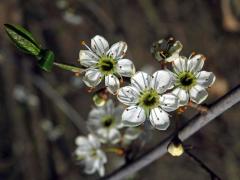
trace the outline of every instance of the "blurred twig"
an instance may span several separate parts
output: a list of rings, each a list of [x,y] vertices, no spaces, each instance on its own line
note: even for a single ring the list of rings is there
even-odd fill
[[[238,86],[221,98],[211,105],[206,113],[202,114],[199,114],[194,117],[184,126],[178,131],[174,133],[164,140],[150,151],[145,154],[137,159],[133,162],[122,167],[111,174],[101,179],[108,180],[119,180],[145,167],[161,157],[165,154],[167,153],[167,148],[173,137],[177,134],[182,141],[184,141],[218,116],[234,105],[240,102],[240,85],[238,85]]]
[[[58,92],[53,89],[44,79],[39,76],[34,76],[33,81],[33,82],[37,88],[38,87],[42,92],[44,92],[46,96],[50,98],[59,109],[61,109],[72,122],[80,131],[81,133],[86,134],[87,132],[85,122],[84,120],[76,110],[72,108],[72,106],[67,103],[58,93]]]
[[[168,30],[166,26],[163,26],[162,22],[160,20],[158,15],[157,10],[153,4],[153,2],[148,0],[138,0],[140,5],[144,12],[148,20],[149,24],[159,37],[160,36],[163,34],[167,34]],[[159,30],[160,29],[162,30],[161,34]]]

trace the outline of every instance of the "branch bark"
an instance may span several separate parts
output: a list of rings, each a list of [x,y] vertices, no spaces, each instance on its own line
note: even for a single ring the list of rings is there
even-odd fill
[[[185,125],[176,132],[172,134],[167,138],[161,142],[155,147],[151,150],[138,158],[134,161],[130,163],[125,165],[119,169],[112,173],[102,178],[102,180],[119,180],[124,179],[124,177],[128,176],[133,173],[138,171],[147,166],[167,153],[167,147],[170,142],[175,135],[178,134],[179,138],[183,141],[185,140],[201,129],[203,127],[230,108],[234,105],[240,102],[240,83],[238,86],[229,92],[224,96],[211,105],[210,105],[209,109],[206,113],[202,114],[199,114],[194,117]]]

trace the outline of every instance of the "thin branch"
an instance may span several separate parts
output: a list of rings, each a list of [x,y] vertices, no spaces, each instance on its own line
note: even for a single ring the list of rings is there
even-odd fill
[[[185,154],[187,155],[194,161],[203,169],[208,173],[209,173],[210,176],[212,180],[221,180],[221,178],[206,165],[203,161],[193,154],[188,150],[185,149]]]
[[[84,120],[77,111],[60,96],[57,91],[52,88],[44,79],[39,76],[34,76],[33,78],[33,82],[35,86],[45,93],[46,96],[53,101],[56,106],[63,111],[66,115],[72,122],[80,131],[81,133],[86,134],[87,134],[86,124]]]
[[[158,145],[151,150],[134,161],[130,163],[125,165],[111,174],[104,177],[101,179],[108,180],[119,180],[123,179],[133,173],[138,171],[147,166],[167,153],[167,148],[173,137],[178,133],[180,139],[183,141],[190,137],[191,136],[218,116],[234,105],[240,102],[240,85],[238,85],[238,86],[229,92],[224,96],[211,105],[206,113],[202,114],[199,114],[194,117],[184,126],[177,132],[175,132],[172,134]]]

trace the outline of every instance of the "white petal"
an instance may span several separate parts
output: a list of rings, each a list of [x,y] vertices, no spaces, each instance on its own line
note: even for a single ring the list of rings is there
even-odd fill
[[[119,101],[126,105],[130,105],[128,106],[135,105],[138,101],[138,99],[139,93],[137,89],[131,86],[127,86],[123,87],[118,90],[117,97]]]
[[[127,128],[125,131],[124,135],[124,139],[129,140],[133,140],[137,138],[139,138],[137,137],[141,134],[141,130],[138,128]]]
[[[114,129],[109,129],[108,140],[110,143],[115,144],[119,142],[121,138],[121,136],[120,132],[116,129],[112,128]]]
[[[162,93],[166,91],[173,83],[173,78],[171,74],[167,71],[163,70],[158,70],[160,71],[155,72],[152,77],[151,83],[151,87],[154,89],[155,89],[159,92],[157,93]]]
[[[92,174],[96,171],[95,160],[92,158],[89,158],[85,159],[84,163],[85,167],[84,172],[87,174]]]
[[[89,134],[88,137],[89,142],[91,143],[92,147],[97,148],[101,147],[100,146],[100,142],[99,139],[95,136],[91,134]]]
[[[132,127],[141,125],[145,120],[146,118],[146,116],[144,111],[145,110],[138,106],[131,106],[124,110],[124,111],[122,115],[122,122],[124,125],[125,126]]]
[[[165,130],[169,127],[170,123],[169,117],[168,113],[167,113],[160,108],[155,108],[150,111],[150,115],[149,117],[150,121],[153,126],[154,127],[159,130]]]
[[[215,81],[216,77],[215,76],[212,72],[202,71],[201,71],[197,74],[196,78],[197,76],[197,83],[204,87],[206,87],[206,88],[211,86]]]
[[[151,76],[144,72],[138,71],[140,72],[138,72],[132,76],[131,81],[132,86],[136,88],[140,91],[145,90],[145,89],[150,87]]]
[[[179,99],[179,105],[182,106],[187,105],[187,104],[189,101],[189,94],[186,90],[179,88],[177,88],[173,90],[172,93],[172,94],[176,95]]]
[[[182,56],[180,56],[180,57],[174,60],[173,63],[173,67],[175,72],[178,73],[184,71],[188,70],[187,69],[187,61],[188,61],[186,57]]]
[[[104,55],[109,49],[109,45],[107,41],[104,37],[98,35],[94,36],[91,40],[91,47],[94,52],[100,56]]]
[[[99,157],[101,164],[105,164],[107,161],[107,157],[105,153],[105,152],[100,149],[99,148],[96,152],[98,157]]]
[[[103,107],[105,111],[105,116],[106,114],[106,113],[110,115],[114,113],[115,107],[113,102],[112,99],[109,99]]]
[[[88,50],[80,50],[79,54],[79,58],[80,64],[86,67],[94,66],[98,61],[98,56],[92,52]]]
[[[203,87],[199,85],[195,85],[195,86],[191,88],[189,92],[190,94],[190,99],[194,102],[198,104],[201,104],[208,96],[208,94],[204,87]]]
[[[77,149],[75,151],[75,155],[81,160],[82,160],[87,156],[89,155],[89,151],[91,151],[91,149],[87,149],[86,147],[77,147]]]
[[[100,121],[101,118],[106,115],[106,114],[105,110],[101,107],[97,108],[93,108],[90,112],[88,116],[88,120],[91,121]]]
[[[105,174],[105,170],[104,166],[102,166],[98,168],[98,172],[101,177],[103,177]]]
[[[132,61],[128,59],[121,59],[117,61],[117,67],[116,65],[117,71],[120,75],[127,77],[131,77],[134,73],[135,75],[135,67]]]
[[[109,134],[108,129],[104,128],[102,128],[98,130],[97,133],[97,134],[99,138],[102,143],[107,143],[108,141],[108,132]]]
[[[108,91],[113,94],[115,94],[119,88],[120,87],[120,83],[118,78],[114,75],[111,74],[105,77],[105,86],[106,86]]]
[[[122,122],[121,124],[122,119],[121,118],[123,111],[124,110],[122,105],[118,105],[118,106],[114,108],[114,112],[113,115],[115,118],[115,127],[119,129],[122,128]]]
[[[179,100],[177,96],[173,94],[169,93],[167,94],[165,94],[160,97],[160,105],[162,108],[164,110],[168,112],[173,111],[177,109],[179,105]]]
[[[103,75],[97,70],[95,69],[89,69],[91,70],[87,70],[82,80],[83,80],[84,83],[89,87],[94,87],[96,86],[101,82],[102,78]]]
[[[113,57],[115,59],[121,59],[126,54],[127,48],[127,44],[125,42],[119,41],[121,42],[118,42],[112,45],[108,52],[107,53],[108,55]]]
[[[86,147],[86,149],[90,149],[91,147],[91,145],[86,137],[82,136],[78,136],[75,140],[76,145],[82,147]]]
[[[202,68],[204,64],[204,62],[205,56],[201,55],[202,54],[198,54],[192,57],[192,58],[188,60],[187,70],[194,73],[197,72],[199,72]]]

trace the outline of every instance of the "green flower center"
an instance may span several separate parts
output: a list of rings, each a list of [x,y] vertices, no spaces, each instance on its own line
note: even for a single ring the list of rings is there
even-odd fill
[[[111,127],[114,123],[115,121],[114,117],[110,116],[107,116],[103,117],[101,121],[103,126],[107,128]]]
[[[156,107],[159,106],[160,102],[160,97],[156,90],[150,89],[151,90],[146,90],[142,92],[139,98],[139,105],[146,110],[148,110]]]
[[[178,82],[179,86],[180,86],[185,89],[189,89],[195,85],[196,83],[196,77],[190,72],[183,72],[179,74],[178,77]]]
[[[110,56],[102,56],[99,60],[99,61],[97,65],[101,72],[106,75],[113,74],[115,70],[116,60]]]

